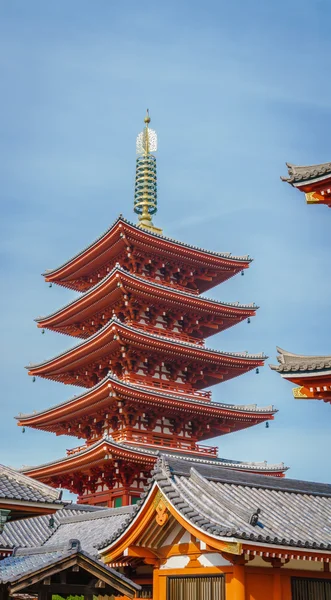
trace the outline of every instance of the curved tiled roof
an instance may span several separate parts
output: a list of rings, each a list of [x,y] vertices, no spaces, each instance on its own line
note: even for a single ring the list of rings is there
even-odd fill
[[[102,328],[85,340],[82,341],[56,356],[40,363],[31,363],[25,367],[27,369],[36,368],[47,365],[47,363],[64,356],[74,350],[89,344],[98,337],[102,335],[106,330],[111,328],[114,324],[128,331],[140,336],[146,337],[152,340],[166,341],[170,345],[176,345],[190,348],[202,354],[214,354],[231,358],[238,358],[244,360],[250,360],[259,359],[264,360],[268,358],[262,351],[262,353],[254,354],[229,352],[211,349],[199,346],[193,343],[182,340],[173,339],[166,336],[160,335],[139,330],[124,323],[114,317]]]
[[[49,515],[44,515],[36,517],[32,517],[15,521],[10,521],[5,524],[3,532],[0,535],[0,548],[13,548],[14,546],[27,547],[33,547],[42,545],[51,537],[58,528],[63,519],[75,517],[92,513],[99,512],[101,508],[85,505],[68,504],[54,513],[53,518],[54,524],[54,528],[49,528]]]
[[[117,263],[116,266],[100,281],[78,297],[64,305],[52,313],[46,316],[39,316],[34,320],[37,322],[56,316],[57,314],[70,307],[81,302],[85,298],[92,294],[99,289],[116,273],[122,274],[137,282],[152,286],[153,288],[170,292],[176,295],[179,299],[184,296],[194,301],[202,300],[215,305],[236,310],[247,309],[257,310],[259,307],[254,303],[242,304],[238,302],[225,302],[212,299],[201,294],[199,295],[193,295],[192,293],[162,284],[129,272],[124,269]]]
[[[72,397],[66,401],[57,404],[37,412],[26,414],[20,413],[15,419],[19,420],[34,417],[45,414],[56,409],[70,404],[74,404],[79,400],[99,389],[107,382],[117,384],[129,389],[141,392],[151,393],[157,397],[170,399],[176,401],[189,403],[195,405],[200,405],[212,408],[224,409],[228,411],[238,411],[250,413],[270,413],[275,414],[277,411],[272,404],[264,407],[260,407],[255,404],[250,404],[238,405],[223,403],[205,401],[201,399],[192,397],[192,395],[186,397],[184,394],[178,396],[174,391],[173,393],[146,387],[148,386],[141,386],[120,380],[115,374],[108,373],[99,383],[81,394]]]
[[[289,177],[281,177],[281,180],[287,182],[291,184],[308,181],[321,177],[331,176],[331,162],[321,164],[305,166],[298,166],[288,163],[286,165],[288,169],[288,173]]]
[[[278,365],[269,365],[272,370],[283,373],[324,371],[331,369],[331,356],[308,356],[291,353],[278,347],[277,348],[278,353],[277,359],[280,364]]]
[[[160,456],[173,456],[186,462],[192,462],[209,465],[218,465],[221,463],[223,467],[233,469],[247,469],[260,471],[263,470],[267,472],[272,471],[277,472],[284,471],[288,469],[283,463],[275,464],[269,464],[266,462],[252,462],[238,461],[229,459],[215,458],[210,459],[205,457],[199,458],[194,455],[187,454],[183,459],[178,452],[174,451],[154,449],[142,446],[132,445],[128,443],[116,441],[110,436],[100,439],[82,450],[74,454],[36,466],[25,466],[21,470],[24,472],[29,472],[37,468],[47,467],[55,464],[70,461],[87,453],[106,443],[110,444],[114,448],[122,451],[126,449],[130,452],[156,458]]]
[[[232,256],[231,253],[226,252],[220,253],[211,251],[178,241],[176,240],[154,232],[143,230],[135,225],[135,224],[124,218],[121,214],[104,233],[102,233],[97,239],[60,266],[54,269],[47,270],[42,274],[47,277],[59,270],[68,265],[82,254],[96,245],[105,237],[109,234],[114,227],[120,222],[136,229],[140,234],[143,233],[146,237],[151,239],[156,238],[178,246],[203,253],[212,256],[238,262],[251,262],[252,260],[248,255],[242,256]]]
[[[219,465],[190,464],[177,458],[161,457],[153,471],[149,489],[156,483],[166,498],[182,517],[196,527],[216,538],[230,537],[243,541],[263,543],[272,545],[327,550],[331,550],[331,485],[286,479],[267,477],[263,475],[224,469]],[[106,548],[124,533],[148,497],[148,488],[142,499],[136,506],[134,512],[120,528],[100,545],[98,549]],[[251,517],[258,512],[263,528],[251,525]]]
[[[115,532],[133,511],[133,505],[119,508],[106,508],[96,511],[61,519],[58,527],[44,544],[45,552],[48,546],[64,543],[68,543],[72,539],[79,539],[83,550],[95,557],[99,556],[96,547],[104,539],[105,531],[110,532]]]
[[[15,470],[0,464],[0,502],[3,498],[8,501],[12,500],[17,501],[38,503],[43,504],[62,504],[61,499],[62,493],[44,484],[30,478]]]

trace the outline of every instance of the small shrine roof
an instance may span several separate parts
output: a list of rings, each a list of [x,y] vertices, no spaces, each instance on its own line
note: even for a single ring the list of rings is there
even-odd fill
[[[64,305],[52,313],[46,316],[40,316],[35,319],[36,322],[44,321],[49,319],[76,305],[81,305],[84,301],[93,296],[96,292],[104,287],[116,274],[121,275],[141,285],[148,286],[167,294],[177,296],[179,301],[185,298],[198,305],[204,302],[212,304],[216,307],[222,307],[235,311],[249,310],[254,311],[260,308],[254,303],[225,302],[212,299],[204,295],[193,295],[192,293],[181,290],[173,286],[165,285],[152,280],[129,272],[122,268],[118,263],[105,277],[78,297]]]
[[[109,449],[115,451],[117,450],[122,453],[126,451],[130,454],[134,453],[138,456],[154,457],[155,459],[160,456],[172,456],[184,461],[195,462],[199,464],[214,465],[221,465],[225,468],[242,470],[245,469],[255,470],[259,472],[263,471],[268,472],[285,472],[288,468],[283,463],[273,464],[269,464],[266,462],[260,462],[238,461],[229,459],[217,458],[197,458],[195,455],[187,453],[182,459],[178,452],[168,450],[164,451],[131,444],[123,442],[116,442],[109,436],[101,439],[81,450],[67,456],[36,466],[25,466],[22,471],[27,472],[31,472],[37,469],[43,469],[50,466],[73,462],[78,458],[92,453],[106,444]]]
[[[101,543],[104,539],[105,531],[114,532],[118,530],[131,514],[133,510],[133,505],[117,508],[105,508],[98,511],[61,519],[58,527],[44,545],[45,551],[47,547],[63,543],[68,543],[72,539],[79,539],[83,550],[96,558],[98,555],[97,545]]]
[[[313,372],[331,371],[331,356],[308,356],[291,353],[278,347],[277,348],[278,353],[277,359],[280,365],[270,365],[271,369],[281,373],[301,373],[309,372],[309,374],[313,374]]]
[[[52,512],[63,506],[61,499],[62,492],[48,486],[32,479],[15,470],[0,464],[0,505],[3,509],[7,506],[12,510],[11,519],[20,518],[29,514],[31,507],[36,507],[36,512]]]
[[[0,535],[0,548],[12,548],[16,546],[25,547],[31,547],[43,545],[53,534],[57,529],[64,519],[80,516],[92,513],[99,512],[101,508],[88,505],[68,504],[57,511],[53,516],[54,524],[54,528],[49,528],[49,515],[41,515],[36,517],[32,517],[15,521],[9,521],[5,524],[3,532]]]
[[[235,538],[242,542],[294,547],[306,549],[308,548],[331,551],[331,530],[327,524],[331,517],[331,485],[297,480],[273,478],[258,474],[225,469],[220,465],[215,464],[209,465],[185,461],[180,458],[161,456],[158,461],[152,475],[149,488],[136,506],[133,513],[119,530],[103,542],[99,549],[106,553],[111,545],[133,526],[137,515],[148,499],[156,484],[169,503],[185,520],[196,528],[216,538]],[[256,516],[255,526],[251,519]]]
[[[190,342],[167,337],[167,336],[146,332],[135,328],[122,322],[118,319],[114,317],[102,328],[85,340],[79,342],[63,352],[51,358],[40,363],[31,363],[25,367],[30,370],[45,366],[59,359],[71,354],[74,351],[90,345],[94,341],[103,336],[107,331],[117,327],[124,332],[124,330],[138,337],[145,338],[153,341],[158,340],[163,343],[166,343],[170,346],[176,346],[182,348],[187,348],[193,350],[196,354],[207,355],[212,354],[225,357],[239,359],[243,361],[258,360],[264,360],[268,358],[263,352],[254,354],[239,352],[229,352],[202,347]]]
[[[306,182],[310,182],[313,180],[318,180],[318,179],[331,177],[331,162],[321,164],[305,166],[299,166],[288,163],[286,165],[288,169],[288,173],[289,177],[281,177],[282,181],[287,182],[295,186]]]
[[[104,531],[115,532],[133,510],[132,506],[111,509],[85,505],[77,505],[73,504],[60,509],[54,516],[54,525],[50,529],[48,516],[33,517],[12,523],[6,523],[4,530],[0,537],[0,548],[7,548],[20,547],[31,548],[43,546],[46,553],[49,547],[68,543],[73,539],[79,539],[82,550],[97,558],[96,545],[104,540]]]
[[[133,223],[127,220],[121,214],[106,231],[100,235],[97,239],[57,268],[46,270],[43,274],[46,278],[56,274],[56,272],[68,266],[85,253],[95,248],[102,241],[120,224],[130,227],[145,238],[148,245],[148,241],[158,240],[163,245],[166,243],[175,249],[178,248],[188,249],[200,253],[206,257],[211,256],[226,259],[226,260],[241,263],[245,263],[253,261],[248,255],[240,256],[234,256],[229,252],[216,252],[197,247],[151,231],[144,230],[138,227]]]
[[[117,571],[106,565],[81,549],[80,539],[71,539],[71,541],[47,548],[43,546],[36,548],[23,549],[18,548],[12,556],[0,561],[0,583],[12,585],[19,581],[20,583],[26,576],[31,577],[35,574],[39,574],[50,567],[62,563],[65,559],[75,557],[80,558],[80,567],[84,570],[84,558],[88,560],[88,563],[99,570],[103,575],[108,575],[109,579],[108,584],[114,585],[116,589],[121,589],[116,587],[116,581],[125,586],[130,597],[137,591],[141,589],[141,587]],[[27,589],[32,581],[29,578],[26,583]],[[70,562],[68,566],[72,566]],[[64,563],[65,566],[69,563]]]
[[[237,412],[271,414],[275,414],[278,410],[272,405],[261,407],[256,404],[231,404],[208,401],[192,397],[192,394],[185,395],[185,394],[178,395],[174,392],[168,392],[149,387],[143,386],[120,380],[115,374],[108,373],[104,379],[94,386],[81,394],[76,395],[65,401],[44,409],[40,411],[26,414],[21,413],[14,418],[22,422],[26,419],[36,418],[39,416],[45,415],[57,409],[71,405],[75,406],[78,401],[90,396],[98,390],[105,386],[108,391],[108,384],[113,384],[136,392],[150,394],[159,398],[164,398],[199,406],[204,406],[208,408],[222,409],[228,411]]]

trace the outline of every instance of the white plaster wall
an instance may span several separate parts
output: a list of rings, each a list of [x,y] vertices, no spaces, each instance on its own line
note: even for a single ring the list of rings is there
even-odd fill
[[[168,558],[166,562],[162,565],[161,565],[160,569],[181,569],[186,567],[189,561],[189,556],[185,555],[180,555],[182,556],[175,556]]]
[[[222,556],[221,554],[217,553],[210,553],[206,554],[202,554],[198,559],[198,560],[202,566],[206,567],[219,566],[231,566],[231,563]]]

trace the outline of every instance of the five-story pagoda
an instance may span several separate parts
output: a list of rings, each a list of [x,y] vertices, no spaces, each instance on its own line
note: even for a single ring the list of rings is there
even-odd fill
[[[47,317],[37,319],[38,326],[76,337],[80,340],[73,348],[45,362],[28,366],[29,374],[85,388],[82,394],[43,411],[18,417],[19,425],[73,436],[85,440],[83,445],[68,451],[65,458],[24,470],[30,476],[56,487],[63,487],[79,495],[79,502],[117,507],[137,501],[159,453],[175,454],[208,462],[217,462],[232,468],[282,476],[285,466],[228,461],[217,457],[217,448],[198,443],[272,419],[275,412],[272,406],[260,409],[255,405],[230,405],[211,402],[211,393],[204,389],[264,365],[265,356],[216,351],[206,347],[203,339],[255,315],[257,306],[216,302],[199,294],[248,268],[250,258],[209,252],[165,237],[153,224],[152,215],[157,211],[156,134],[149,126],[150,119],[147,112],[144,131],[138,135],[134,208],[139,217],[138,225],[133,225],[121,216],[100,238],[60,267],[44,274],[46,281],[82,292],[80,297]]]

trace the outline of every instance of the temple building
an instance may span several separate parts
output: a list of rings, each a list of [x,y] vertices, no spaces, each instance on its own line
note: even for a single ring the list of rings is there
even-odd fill
[[[149,598],[158,600],[328,600],[331,596],[331,543],[329,522],[331,518],[331,485],[276,478],[250,473],[224,469],[220,464],[206,465],[173,457],[160,457],[144,495],[122,526],[99,545],[100,553],[107,565],[118,568],[134,580],[144,576],[145,585],[150,581],[151,591]]]
[[[317,165],[305,166],[296,166],[286,162],[288,169],[288,177],[281,177],[282,181],[287,182],[305,194],[307,204],[322,204],[331,207],[331,163],[326,163]]]
[[[277,358],[279,365],[270,365],[271,369],[277,371],[283,378],[296,384],[297,387],[293,388],[293,395],[296,400],[309,400],[316,399],[331,403],[331,356],[309,356],[296,354],[277,348],[278,354]],[[304,193],[308,204],[322,204],[331,207],[331,163],[307,166],[297,166],[287,163],[289,177],[281,177],[281,179]]]
[[[294,354],[277,347],[278,354],[277,359],[280,365],[270,365],[271,369],[280,373],[281,377],[296,384],[298,387],[293,388],[293,397],[300,400],[308,399],[306,400],[315,399],[331,403],[331,356],[307,356]]]
[[[117,507],[137,503],[160,453],[184,457],[187,461],[198,460],[207,465],[222,464],[224,468],[261,473],[282,477],[286,469],[282,463],[274,465],[226,460],[218,457],[218,448],[205,443],[210,439],[272,420],[276,411],[272,406],[261,408],[254,404],[236,405],[212,402],[209,387],[262,367],[266,358],[264,354],[216,351],[205,345],[205,339],[256,315],[256,304],[246,304],[217,302],[201,294],[247,269],[252,261],[249,257],[208,251],[165,237],[151,219],[157,209],[156,159],[157,139],[147,113],[144,130],[138,135],[134,209],[138,216],[138,226],[120,216],[109,229],[95,241],[61,266],[44,274],[47,281],[82,293],[78,298],[51,314],[37,319],[37,326],[77,338],[77,344],[49,360],[28,366],[29,375],[82,387],[82,393],[40,412],[17,417],[19,425],[82,439],[81,445],[67,451],[67,456],[49,463],[25,469],[25,473],[51,486],[64,488],[79,495],[78,502],[102,506]]]

